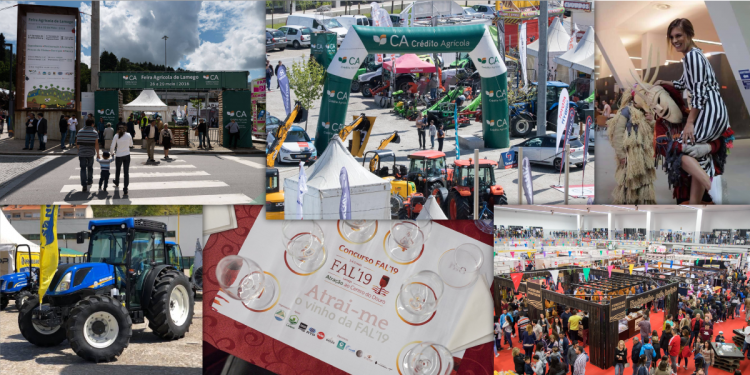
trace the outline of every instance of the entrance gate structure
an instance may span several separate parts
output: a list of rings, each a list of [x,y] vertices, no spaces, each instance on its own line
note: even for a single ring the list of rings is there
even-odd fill
[[[351,82],[361,63],[369,53],[381,54],[406,53],[424,54],[429,53],[468,53],[481,77],[482,93],[482,131],[485,148],[509,148],[509,129],[507,93],[507,68],[493,41],[486,24],[434,28],[397,28],[353,26],[327,69],[321,106],[316,132],[315,145],[320,153],[326,148],[331,139],[346,123]]]

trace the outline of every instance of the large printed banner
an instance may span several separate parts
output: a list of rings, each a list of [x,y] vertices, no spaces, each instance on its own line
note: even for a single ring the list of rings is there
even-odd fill
[[[252,80],[252,94],[251,98],[253,111],[253,132],[265,138],[266,117],[267,113],[266,108],[266,85],[267,83],[265,78]]]
[[[397,28],[353,26],[327,69],[323,95],[315,140],[315,145],[319,152],[323,152],[332,138],[346,123],[346,119],[351,81],[368,53],[380,54],[411,53],[421,54],[430,53],[451,53],[468,52],[481,77],[483,118],[482,125],[485,147],[492,148],[509,148],[509,133],[507,91],[507,68],[492,39],[486,25],[470,25],[446,28]]]
[[[252,141],[251,120],[252,114],[251,97],[252,95],[250,91],[246,90],[244,91],[225,91],[222,93],[223,99],[223,117],[224,146],[228,147],[230,143],[229,131],[226,127],[233,119],[239,126],[240,136],[237,147],[252,147]]]
[[[33,13],[28,13],[27,18],[26,36],[25,108],[67,108],[71,109],[75,107],[76,34],[76,18],[71,15],[60,15]]]
[[[281,240],[283,222],[261,220],[256,222],[238,255],[253,260],[261,267],[270,286],[263,290],[274,291],[264,306],[248,306],[220,291],[212,302],[211,309],[352,374],[398,374],[398,363],[416,343],[428,341],[444,345],[457,357],[461,357],[464,349],[492,341],[492,299],[489,288],[492,281],[492,251],[490,246],[434,223],[426,244],[416,248],[410,259],[402,259],[400,254],[389,253],[386,249],[393,245],[388,221],[379,221],[356,239],[344,235],[352,231],[341,221],[318,221],[323,234],[326,258],[317,269],[303,270],[286,252]],[[434,271],[444,282],[443,293],[438,302],[436,311],[416,320],[398,307],[399,296],[406,279],[424,270]],[[466,270],[454,262],[456,255],[455,249],[464,244],[474,244],[483,258],[477,277],[470,278]],[[437,290],[436,285],[431,284],[431,290]]]
[[[95,110],[94,115],[96,123],[98,124],[100,118],[104,118],[104,123],[111,123],[114,130],[117,132],[116,124],[118,123],[119,111],[119,91],[95,91]]]
[[[151,89],[167,90],[172,89],[179,90],[198,89],[203,90],[236,89],[247,90],[248,72],[226,72],[206,71],[204,72],[99,72],[100,89],[130,89],[134,90]]]

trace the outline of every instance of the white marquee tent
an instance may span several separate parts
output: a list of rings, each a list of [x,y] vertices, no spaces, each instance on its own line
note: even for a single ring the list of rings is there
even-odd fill
[[[165,112],[168,110],[168,106],[158,97],[154,90],[143,90],[137,98],[131,102],[123,106],[124,111],[135,111],[158,112],[160,111]]]
[[[589,26],[584,35],[578,43],[576,47],[559,56],[554,59],[557,64],[565,66],[574,70],[583,72],[587,74],[593,74],[594,70],[594,58],[595,46],[594,31],[593,27]]]
[[[548,63],[547,62],[548,71],[553,73],[547,74],[553,76],[548,80],[559,80],[566,81],[568,76],[567,66],[559,70],[554,58],[559,56],[567,52],[570,39],[570,35],[557,16],[548,28],[547,37]],[[539,50],[539,38],[527,46],[527,50],[528,58],[527,67],[536,67],[536,60]],[[536,77],[532,80],[538,80],[540,77]]]
[[[7,219],[5,215],[0,212],[0,275],[2,275],[15,272],[15,266],[16,262],[15,257],[16,246],[19,245],[24,244],[29,246],[32,252],[40,253],[40,246],[28,240],[19,233],[16,230]],[[24,246],[21,251],[28,251]]]
[[[334,136],[326,149],[313,166],[306,171],[308,189],[303,198],[303,219],[327,219],[332,220],[339,219],[339,205],[342,192],[339,180],[341,169],[346,168],[349,180],[352,212],[351,219],[390,219],[390,193],[391,187],[389,182],[371,173],[356,160],[345,147],[338,136]],[[285,213],[286,218],[297,218],[298,175],[284,179]]]
[[[417,216],[416,220],[448,220],[448,218],[440,208],[436,200],[434,195],[430,195],[425,204],[422,210],[418,216]]]

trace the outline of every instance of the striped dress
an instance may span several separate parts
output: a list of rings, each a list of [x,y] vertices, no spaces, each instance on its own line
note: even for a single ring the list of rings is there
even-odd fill
[[[724,102],[719,92],[719,86],[712,68],[709,62],[699,48],[695,47],[682,59],[683,69],[683,76],[677,81],[673,81],[674,88],[681,90],[689,90],[692,96],[691,101],[691,108],[701,109],[695,122],[694,131],[696,143],[706,143],[716,140],[729,128],[728,113]],[[713,177],[715,172],[711,155],[707,155],[697,160],[709,177]]]

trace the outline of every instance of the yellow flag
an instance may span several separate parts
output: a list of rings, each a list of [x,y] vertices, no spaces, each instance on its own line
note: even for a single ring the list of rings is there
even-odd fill
[[[633,264],[629,264],[629,271],[632,276],[633,268]]]
[[[714,261],[713,260],[713,257],[710,257],[710,262]]]
[[[53,205],[41,205],[40,230],[40,269],[39,292],[39,300],[41,301],[46,292],[57,269],[59,261],[59,255],[57,237],[56,224],[59,206]]]

